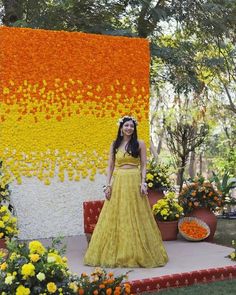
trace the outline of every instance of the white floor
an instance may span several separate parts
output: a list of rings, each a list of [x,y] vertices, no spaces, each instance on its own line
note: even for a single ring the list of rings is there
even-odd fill
[[[190,242],[180,239],[176,241],[168,241],[164,242],[169,257],[169,261],[166,266],[158,268],[151,268],[147,269],[143,268],[137,268],[131,269],[121,268],[112,269],[115,275],[122,274],[129,270],[133,270],[128,274],[128,280],[131,281],[138,279],[152,278],[167,275],[211,268],[216,268],[228,266],[235,266],[235,263],[225,256],[232,252],[232,248],[227,247],[205,242]],[[85,236],[73,236],[64,238],[64,242],[67,246],[66,254],[65,255],[68,259],[69,268],[73,272],[79,274],[83,272],[90,274],[94,269],[94,267],[83,266],[83,257],[87,247],[87,242]],[[46,245],[50,244],[48,240],[41,240]]]

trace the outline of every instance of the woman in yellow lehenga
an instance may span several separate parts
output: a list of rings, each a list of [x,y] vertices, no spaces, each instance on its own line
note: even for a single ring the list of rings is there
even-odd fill
[[[146,197],[147,193],[147,186],[145,182],[146,170],[146,150],[145,143],[137,138],[137,122],[133,117],[125,116],[119,120],[119,126],[117,138],[111,145],[107,175],[107,184],[104,189],[106,199],[97,224],[93,233],[89,246],[85,255],[84,262],[87,265],[107,267],[145,267],[149,268],[163,266],[167,263],[168,257],[162,241],[161,235],[153,216],[149,203]],[[113,183],[111,184],[112,177],[115,166],[116,168],[113,179]]]

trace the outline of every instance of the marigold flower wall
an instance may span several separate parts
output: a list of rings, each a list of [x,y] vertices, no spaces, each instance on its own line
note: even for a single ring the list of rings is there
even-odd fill
[[[0,27],[0,34],[0,127],[0,158],[3,162],[4,175],[1,179],[1,186],[11,181],[13,188],[12,196],[17,203],[16,196],[23,200],[28,190],[32,191],[32,187],[39,190],[41,195],[38,201],[37,210],[38,214],[42,213],[40,206],[40,201],[48,191],[53,202],[53,206],[57,206],[58,190],[69,191],[71,187],[78,192],[76,199],[81,207],[82,200],[102,198],[100,184],[104,180],[109,146],[116,135],[117,129],[116,121],[123,115],[130,114],[139,120],[138,135],[148,143],[149,128],[148,123],[149,97],[149,48],[147,40],[143,39],[97,35],[74,32],[51,31]],[[70,197],[66,198],[65,215],[70,212],[66,210],[71,206]],[[80,231],[82,231],[82,222],[80,221]]]

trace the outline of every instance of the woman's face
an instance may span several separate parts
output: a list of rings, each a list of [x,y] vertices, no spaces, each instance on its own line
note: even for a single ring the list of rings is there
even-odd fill
[[[127,121],[123,124],[122,129],[123,134],[127,136],[131,136],[133,134],[134,130],[134,124],[132,120],[128,120],[130,121]]]

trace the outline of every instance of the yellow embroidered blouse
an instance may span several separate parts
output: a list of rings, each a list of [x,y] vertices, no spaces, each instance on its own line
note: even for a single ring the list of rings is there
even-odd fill
[[[119,167],[123,166],[124,165],[128,165],[139,166],[140,164],[140,157],[138,157],[136,158],[130,155],[126,152],[124,150],[118,149],[117,153],[116,154],[116,166]]]

